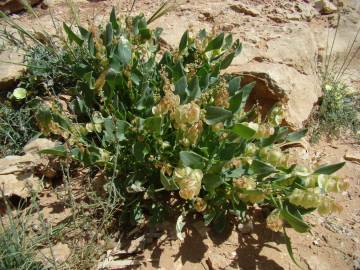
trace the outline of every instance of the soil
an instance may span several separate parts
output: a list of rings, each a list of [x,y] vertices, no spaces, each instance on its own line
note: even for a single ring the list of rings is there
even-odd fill
[[[153,237],[135,257],[130,256],[126,259],[134,259],[138,265],[131,269],[182,269],[186,270],[209,269],[279,270],[284,269],[297,269],[287,252],[286,245],[282,234],[272,232],[264,226],[264,214],[260,211],[256,211],[251,233],[245,235],[235,228],[231,228],[226,235],[221,237],[206,229],[201,221],[192,222],[186,229],[186,236],[184,241],[177,240],[172,229]],[[170,16],[176,20],[170,22],[166,16],[155,23],[164,27],[167,39],[171,45],[174,40],[178,41],[186,28],[192,26],[196,31],[199,27],[210,29],[215,26],[222,30],[231,31],[244,41],[249,49],[240,58],[250,59],[254,48],[266,47],[268,42],[290,29],[288,24],[299,24],[299,28],[305,22],[314,27],[325,27],[332,16],[316,16],[309,22],[307,17],[296,11],[294,2],[304,3],[309,1],[272,0],[256,1],[248,1],[250,8],[265,6],[260,13],[248,14],[238,13],[230,6],[237,5],[239,1],[200,0],[192,1],[187,0],[180,8],[175,9]],[[295,257],[303,269],[316,270],[339,269],[353,269],[360,264],[360,165],[354,162],[348,162],[338,175],[348,179],[351,185],[349,190],[336,196],[344,209],[341,213],[323,217],[315,213],[308,215],[306,220],[313,226],[310,234],[299,234],[291,229],[287,230],[292,242]],[[308,152],[300,150],[304,161],[321,164],[341,162],[348,151],[360,153],[360,142],[345,138],[337,141],[322,141],[310,147]],[[90,2],[81,0],[76,2],[79,7],[82,20],[94,18],[101,21],[115,3],[124,14],[133,1],[98,1]],[[134,4],[133,13],[144,12],[146,16],[152,14],[159,6],[161,0],[139,0]],[[55,17],[60,20],[70,18],[69,10],[63,1],[49,1]],[[51,220],[53,214],[57,215],[66,210],[61,206],[57,207],[56,201],[53,196],[46,194],[38,199],[45,205],[50,201],[55,210],[46,212],[47,218]],[[50,20],[49,10],[36,8],[41,22],[48,26],[49,32],[53,32]],[[30,15],[24,13],[12,16],[26,26],[36,26]],[[356,75],[353,79],[355,89],[360,91],[358,78]],[[172,228],[175,224],[167,224],[166,228]],[[288,61],[291,65],[292,59],[290,54]],[[68,211],[63,215],[68,217]]]

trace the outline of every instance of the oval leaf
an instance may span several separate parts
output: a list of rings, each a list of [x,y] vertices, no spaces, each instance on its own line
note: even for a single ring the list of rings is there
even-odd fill
[[[21,100],[25,98],[26,98],[27,94],[27,90],[23,88],[17,88],[13,91],[12,96],[15,97],[16,100]]]
[[[334,173],[339,170],[347,163],[344,162],[339,163],[330,165],[328,165],[322,166],[315,171],[314,174],[322,174],[329,175]]]
[[[206,116],[206,122],[208,125],[212,125],[226,120],[232,117],[232,112],[227,110],[220,107],[213,106],[209,106],[207,109]]]
[[[179,155],[180,155],[180,160],[183,166],[186,167],[190,167],[194,169],[201,169],[205,167],[205,163],[207,160],[207,159],[194,152],[190,151],[181,151]]]

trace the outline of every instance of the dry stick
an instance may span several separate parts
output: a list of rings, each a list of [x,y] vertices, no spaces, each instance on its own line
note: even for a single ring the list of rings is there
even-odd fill
[[[332,43],[328,59],[327,58],[327,62],[325,66],[325,79],[327,78],[329,65],[330,63],[331,55],[332,55],[335,42],[337,35],[340,22],[340,15],[338,15],[337,27],[336,28],[334,37]]]
[[[341,78],[353,60],[356,56],[359,51],[360,47],[359,45],[359,47],[355,52],[346,66],[345,65],[347,61],[350,56],[351,52],[354,47],[355,44],[357,40],[357,38],[360,32],[360,26],[359,29],[357,31],[353,41],[343,63],[343,64],[339,70],[339,72],[337,76],[335,77],[335,81],[336,81]]]

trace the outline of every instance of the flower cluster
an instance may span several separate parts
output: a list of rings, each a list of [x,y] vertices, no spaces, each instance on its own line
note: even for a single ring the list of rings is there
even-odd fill
[[[261,149],[260,148],[259,155],[262,160],[271,164],[274,166],[278,167],[282,167],[286,168],[288,165],[288,159],[289,159],[288,155],[287,155],[280,150],[282,149],[275,147],[265,147]]]
[[[266,220],[267,226],[270,229],[275,232],[279,232],[283,228],[284,224],[284,222],[280,215],[280,211],[276,209],[274,210],[273,210],[267,218]]]
[[[300,206],[306,209],[317,208],[318,212],[323,215],[328,214],[332,212],[340,212],[341,208],[334,200],[322,193],[320,188],[308,188],[307,190],[295,189],[292,193],[288,198],[290,203],[297,206]]]
[[[195,198],[200,192],[201,188],[201,184],[203,176],[203,172],[201,170],[197,169],[193,169],[189,167],[181,168],[177,168],[176,167],[173,173],[173,176],[180,189],[179,193],[180,197],[186,200],[190,200]]]
[[[243,177],[235,179],[233,182],[234,187],[239,190],[237,193],[239,199],[245,202],[249,202],[254,203],[259,202],[264,200],[266,196],[262,191],[256,190],[257,184],[256,186],[256,181],[252,178],[245,176],[243,176]],[[249,191],[255,191],[253,192],[247,192]]]

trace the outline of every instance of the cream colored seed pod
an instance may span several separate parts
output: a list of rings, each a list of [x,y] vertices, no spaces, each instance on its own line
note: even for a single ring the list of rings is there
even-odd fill
[[[197,198],[196,199],[194,203],[194,207],[196,211],[200,213],[205,211],[207,206],[207,204],[205,200],[199,197]]]
[[[201,183],[203,176],[203,174],[201,170],[197,169],[191,169],[190,167],[187,167],[183,168],[177,168],[175,169],[173,174],[174,178],[180,189],[179,194],[182,198],[188,200],[188,199],[192,199],[200,193],[201,187]]]
[[[273,210],[267,218],[266,220],[267,226],[270,229],[275,232],[277,232],[281,231],[284,225],[284,221],[281,219],[279,210],[275,209],[276,210]]]

